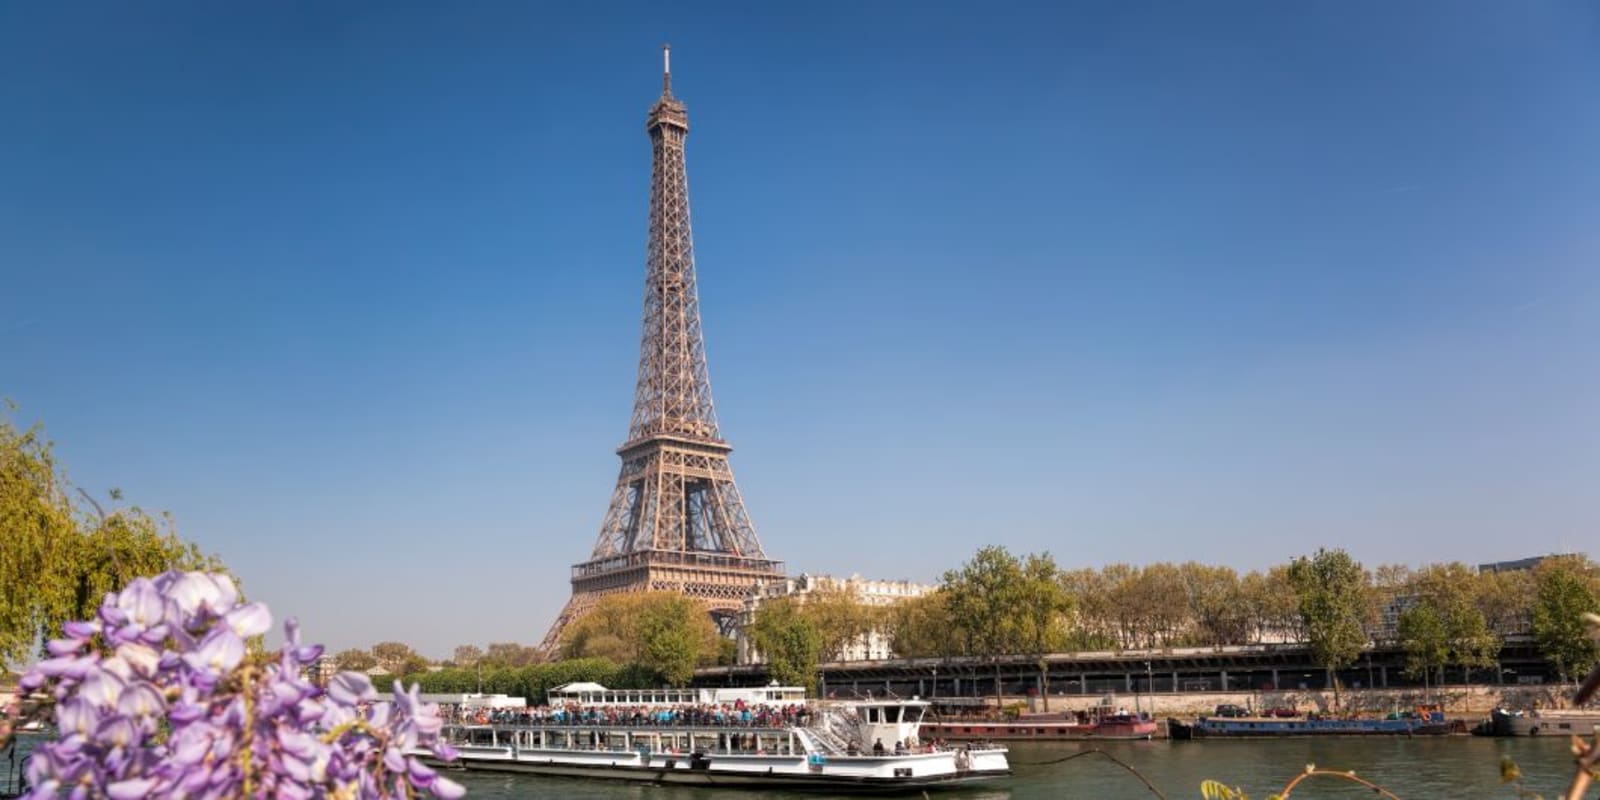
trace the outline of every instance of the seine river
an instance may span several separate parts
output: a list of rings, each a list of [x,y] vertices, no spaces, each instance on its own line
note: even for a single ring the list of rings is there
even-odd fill
[[[1516,790],[1499,782],[1501,756],[1510,755],[1520,764],[1524,777],[1523,788],[1558,798],[1573,774],[1566,740],[1559,738],[1490,739],[1458,736],[1439,739],[1361,739],[1103,743],[1099,745],[1144,773],[1167,798],[1200,798],[1199,784],[1208,777],[1244,788],[1257,800],[1278,790],[1308,763],[1355,772],[1406,799],[1516,798]],[[951,800],[1034,800],[1046,798],[1154,798],[1138,780],[1113,763],[1094,755],[1063,763],[1047,764],[1081,748],[1071,743],[1023,744],[1013,747],[1014,777],[988,785],[930,795]],[[797,800],[818,795],[674,788],[605,782],[456,773],[469,790],[468,799],[554,798],[579,800]],[[1373,793],[1354,784],[1315,777],[1295,788],[1294,798],[1373,798]]]

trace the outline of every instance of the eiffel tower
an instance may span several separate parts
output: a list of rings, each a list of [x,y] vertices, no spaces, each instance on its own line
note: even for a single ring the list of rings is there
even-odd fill
[[[572,596],[544,638],[539,649],[550,655],[559,647],[562,630],[605,594],[669,590],[701,600],[725,631],[741,606],[743,597],[758,582],[783,577],[782,563],[766,558],[733,477],[728,458],[732,448],[721,438],[713,406],[698,308],[685,161],[685,143],[689,127],[686,107],[671,92],[670,49],[664,47],[663,93],[646,118],[653,159],[647,246],[642,342],[634,404],[627,442],[617,450],[623,464],[590,559],[572,567]]]

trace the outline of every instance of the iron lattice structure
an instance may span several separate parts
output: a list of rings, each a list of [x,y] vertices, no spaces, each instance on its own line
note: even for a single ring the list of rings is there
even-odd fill
[[[732,448],[721,438],[712,399],[698,305],[684,146],[689,128],[686,106],[670,92],[670,51],[664,50],[663,94],[647,116],[646,128],[652,143],[652,169],[641,355],[628,441],[617,450],[623,464],[590,559],[571,568],[573,594],[540,645],[546,653],[555,652],[565,627],[606,594],[666,590],[697,598],[723,623],[735,617],[747,592],[760,581],[783,577],[782,563],[766,558],[727,461]]]

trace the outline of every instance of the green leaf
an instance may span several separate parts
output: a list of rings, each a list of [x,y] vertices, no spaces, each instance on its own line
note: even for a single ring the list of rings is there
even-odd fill
[[[1500,766],[1500,779],[1502,784],[1520,780],[1522,776],[1519,766],[1511,757],[1507,756],[1502,758]]]
[[[1230,787],[1218,781],[1209,779],[1202,782],[1201,787],[1201,793],[1203,800],[1248,800],[1248,797],[1243,790],[1236,787]]]

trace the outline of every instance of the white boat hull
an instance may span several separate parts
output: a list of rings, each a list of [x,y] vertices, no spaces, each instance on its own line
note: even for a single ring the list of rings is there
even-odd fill
[[[805,755],[713,754],[705,756],[604,750],[533,749],[525,750],[502,746],[484,747],[458,747],[458,759],[444,766],[459,767],[465,770],[580,778],[592,778],[690,786],[761,787],[868,794],[914,791],[986,781],[1011,775],[1003,747],[966,752],[942,751],[893,756],[832,756],[817,764]],[[957,763],[966,760],[965,769]]]

